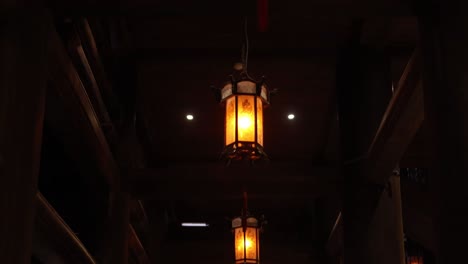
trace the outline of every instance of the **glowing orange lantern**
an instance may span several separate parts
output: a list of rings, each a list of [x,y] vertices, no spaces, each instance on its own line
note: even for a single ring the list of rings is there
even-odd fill
[[[421,256],[411,256],[407,257],[407,263],[410,264],[424,264],[423,259],[423,257]]]
[[[259,229],[258,220],[253,217],[237,217],[232,222],[232,227],[234,232],[235,248],[235,263],[259,263]]]
[[[270,93],[263,81],[258,82],[246,77],[236,80],[232,76],[231,82],[225,85],[222,89],[218,90],[218,99],[225,104],[225,147],[222,155],[230,159],[245,159],[255,160],[266,156],[263,147],[264,138],[263,137],[263,108],[269,104]]]
[[[234,235],[235,257],[235,264],[245,264],[247,263],[252,264],[256,264],[260,263],[260,244],[259,240],[260,230],[260,225],[258,220],[254,217],[248,215],[247,210],[247,195],[244,191],[244,210],[242,216],[236,218],[232,220],[232,227]]]

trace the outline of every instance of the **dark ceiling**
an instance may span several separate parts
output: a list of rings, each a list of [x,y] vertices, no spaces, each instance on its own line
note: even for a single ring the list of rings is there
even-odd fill
[[[207,244],[230,243],[229,218],[240,213],[242,192],[245,187],[249,193],[251,211],[266,215],[269,222],[264,242],[278,249],[278,239],[284,242],[283,247],[295,252],[298,264],[309,260],[314,241],[323,240],[333,223],[333,219],[325,219],[323,210],[335,211],[338,207],[336,166],[339,156],[338,129],[336,107],[335,76],[337,56],[350,37],[352,24],[357,18],[365,21],[361,42],[369,47],[385,50],[392,60],[392,77],[397,81],[417,41],[417,23],[405,1],[348,1],[344,0],[324,1],[270,1],[269,27],[266,32],[258,32],[256,27],[255,4],[235,1],[122,1],[118,4],[96,4],[92,1],[51,2],[58,17],[87,17],[114,88],[120,96],[119,100],[129,105],[134,97],[139,120],[145,122],[145,129],[148,169],[140,179],[136,191],[143,202],[150,218],[165,217],[173,223],[184,221],[207,221],[212,224],[211,231],[182,231],[178,228],[169,228],[169,238],[163,250],[162,259],[169,260],[176,253],[173,244],[186,249],[186,258],[210,255],[198,255],[189,249],[201,241]],[[270,164],[261,164],[255,169],[244,163],[225,168],[219,156],[223,146],[224,110],[215,100],[210,85],[221,86],[233,71],[233,64],[240,61],[242,18],[245,14],[248,18],[250,47],[249,60],[249,75],[259,78],[264,75],[270,87],[279,91],[273,98],[270,106],[264,112],[265,149],[271,159]],[[228,263],[230,250],[209,259]],[[189,113],[194,115],[194,120],[188,121],[184,116]],[[297,117],[293,120],[286,119],[289,112]],[[274,249],[264,251],[274,254]],[[265,260],[272,256],[265,253]]]

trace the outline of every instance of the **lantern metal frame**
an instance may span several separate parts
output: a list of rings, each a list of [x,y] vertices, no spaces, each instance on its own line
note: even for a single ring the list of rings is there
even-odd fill
[[[244,201],[244,207],[241,216],[237,217],[232,220],[232,231],[234,235],[234,246],[236,246],[236,230],[242,229],[243,239],[243,257],[238,259],[236,255],[236,248],[235,251],[235,264],[260,264],[260,233],[263,229],[263,220],[259,221],[255,216],[250,215],[247,209],[247,194],[245,191],[243,195]],[[246,233],[248,228],[252,228],[255,229],[255,240],[254,244],[256,248],[255,249],[255,258],[247,258],[247,238]]]
[[[251,160],[268,159],[268,155],[264,151],[263,145],[258,142],[258,117],[257,98],[260,98],[262,102],[262,108],[266,108],[270,103],[271,92],[266,85],[264,76],[260,81],[256,81],[245,74],[241,74],[240,78],[236,79],[233,75],[230,76],[230,82],[226,83],[222,89],[216,89],[216,94],[217,100],[226,107],[226,101],[230,98],[235,97],[235,141],[226,145],[226,126],[224,131],[225,137],[225,146],[221,156],[230,160],[236,160],[247,159]],[[250,96],[254,97],[253,104],[254,102],[254,141],[243,141],[239,140],[238,115],[238,96]],[[261,125],[263,129],[263,123]]]

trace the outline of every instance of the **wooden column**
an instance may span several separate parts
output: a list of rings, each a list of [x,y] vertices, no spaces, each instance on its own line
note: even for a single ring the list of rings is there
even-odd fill
[[[168,231],[168,225],[165,211],[164,206],[154,203],[150,207],[154,209],[150,211],[152,212],[148,212],[149,222],[149,233],[148,254],[151,260],[151,263],[157,263],[161,262],[162,258],[163,243]]]
[[[392,85],[388,67],[390,65],[383,52],[364,47],[360,43],[360,25],[356,22],[354,38],[341,54],[337,66],[337,85],[339,104],[339,115],[342,155],[342,166],[341,171],[343,179],[343,208],[342,213],[344,229],[344,263],[361,264],[370,263],[368,248],[368,226],[371,220],[383,187],[369,182],[366,157],[368,149],[374,136],[392,93]]]
[[[137,144],[134,123],[130,122],[122,131],[118,145],[116,147],[116,158],[119,164],[120,170],[119,181],[117,185],[117,191],[110,194],[113,200],[109,215],[109,226],[105,248],[105,264],[127,264],[129,260],[129,245],[130,223],[130,196],[128,186],[129,171],[141,166],[141,162],[139,154],[136,148]]]
[[[404,231],[402,210],[401,187],[400,176],[395,174],[390,179],[390,189],[391,187],[393,198],[392,196],[393,212],[393,217],[395,222],[394,226],[395,244],[395,250],[394,254],[396,255],[396,263],[405,264],[405,259],[404,236]]]
[[[403,231],[401,206],[400,183],[400,179],[398,175],[392,175],[380,197],[377,207],[373,215],[373,217],[369,226],[369,251],[371,263],[388,264],[405,264],[404,238]]]
[[[424,76],[423,82],[427,120],[427,125],[431,133],[430,143],[434,147],[433,151],[435,155],[432,161],[433,166],[430,181],[435,182],[431,204],[437,209],[434,215],[437,241],[436,263],[459,263],[466,262],[466,249],[468,233],[468,122],[468,18],[468,5],[467,1],[441,0],[433,4],[423,1],[419,3],[418,9],[420,17],[420,25],[424,66]]]
[[[0,155],[0,262],[5,263],[25,264],[31,262],[32,234],[37,186],[37,180],[39,168],[45,98],[47,58],[47,38],[51,23],[43,10],[7,10],[3,9],[0,30]]]
[[[105,256],[104,264],[124,264],[128,263],[129,254],[128,245],[130,228],[129,223],[130,216],[129,203],[129,195],[125,192],[118,192],[113,195],[114,198],[110,212],[109,223],[109,227],[106,241]]]

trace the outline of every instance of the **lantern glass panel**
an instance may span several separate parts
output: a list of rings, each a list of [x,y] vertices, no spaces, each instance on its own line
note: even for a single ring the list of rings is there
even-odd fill
[[[245,234],[246,238],[245,240],[246,254],[246,259],[251,260],[256,260],[257,258],[257,228],[251,227],[247,227],[246,230]],[[256,261],[252,262],[256,264]],[[249,263],[249,261],[246,262]]]
[[[237,122],[238,128],[238,140],[240,141],[255,142],[255,111],[254,104],[255,96],[243,95],[238,95],[238,118]]]
[[[243,262],[244,258],[244,249],[243,245],[244,237],[243,228],[241,227],[239,227],[234,230],[235,235],[235,256],[236,262],[239,261]]]
[[[263,103],[260,97],[258,97],[256,98],[257,102],[257,143],[263,146]]]
[[[268,95],[267,88],[264,86],[262,86],[262,87],[260,95],[265,101],[268,101],[268,98],[267,93]]]
[[[410,256],[409,259],[408,264],[423,264],[423,258],[419,256]]]
[[[227,98],[232,95],[232,85],[233,84],[229,83],[225,85],[221,91],[221,100],[223,100]]]
[[[257,84],[251,81],[242,81],[237,83],[237,90],[239,93],[250,94],[255,94],[256,92],[256,90]]]
[[[258,232],[257,228],[253,227],[247,227],[245,233],[244,232],[242,227],[237,227],[239,228],[235,228],[235,253],[236,263],[257,263],[258,249],[259,248],[258,241]],[[245,247],[245,252],[243,251]]]
[[[235,134],[236,124],[235,126],[236,120],[236,111],[235,102],[235,98],[234,96],[229,98],[226,101],[226,105],[225,136],[225,142],[226,146],[230,144],[235,142]]]

